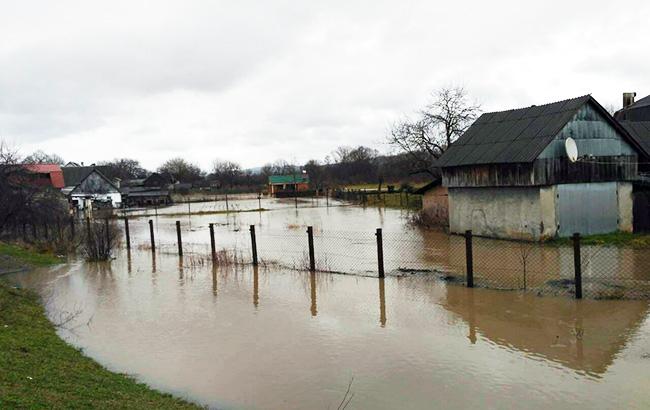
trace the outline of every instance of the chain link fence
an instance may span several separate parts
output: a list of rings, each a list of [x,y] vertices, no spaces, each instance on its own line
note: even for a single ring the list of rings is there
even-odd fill
[[[222,265],[257,264],[262,266],[374,277],[426,275],[460,286],[531,292],[536,294],[598,299],[650,299],[650,250],[625,247],[584,245],[579,236],[573,237],[573,246],[510,241],[473,237],[469,231],[466,235],[452,235],[415,229],[384,233],[381,229],[364,231],[341,231],[290,225],[281,230],[272,230],[259,226],[220,225],[196,226],[169,220],[161,223],[136,218],[130,220],[130,235],[126,235],[126,219],[121,221],[124,237],[121,243],[133,249],[148,250],[166,254],[182,254],[184,264],[201,266],[213,263]],[[32,227],[28,225],[16,227],[14,234],[47,238],[76,238],[86,227],[82,222],[71,219],[49,226]]]

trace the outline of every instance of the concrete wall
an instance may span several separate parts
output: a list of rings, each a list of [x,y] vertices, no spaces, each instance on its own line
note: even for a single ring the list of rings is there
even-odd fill
[[[633,188],[631,182],[613,183],[570,184],[541,187],[462,188],[449,188],[449,230],[454,233],[461,233],[471,229],[475,235],[499,238],[539,240],[552,238],[561,233],[566,236],[578,231],[587,234],[605,233],[616,230],[627,232],[633,232]],[[566,196],[571,193],[582,194],[575,198]],[[562,200],[568,201],[570,207],[560,205]],[[559,231],[559,224],[563,224],[563,231]],[[602,189],[612,185],[611,189]],[[616,198],[610,196],[615,194]]]
[[[618,217],[619,221],[618,226],[619,231],[626,232],[633,232],[633,204],[634,200],[633,191],[633,184],[629,182],[619,182],[617,191],[618,195]]]
[[[542,204],[539,187],[503,187],[501,188],[449,188],[449,207],[450,231],[454,233],[462,233],[467,230],[472,230],[475,235],[502,238],[525,239],[535,240],[540,238],[543,231],[547,234],[553,230],[546,225],[553,225],[552,220],[545,222],[542,216]],[[544,197],[544,208],[548,208],[549,195],[547,192]]]
[[[449,212],[448,189],[442,186],[438,186],[431,189],[424,194],[422,198],[422,209],[428,216],[433,223],[447,228],[449,224]]]

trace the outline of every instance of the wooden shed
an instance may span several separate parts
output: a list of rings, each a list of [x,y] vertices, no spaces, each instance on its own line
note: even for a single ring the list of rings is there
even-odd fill
[[[554,103],[518,109],[483,114],[443,155],[438,162],[442,169],[443,183],[449,190],[450,231],[460,233],[470,229],[479,235],[494,237],[521,239],[541,239],[559,236],[569,236],[575,232],[590,234],[633,230],[632,206],[633,181],[637,180],[639,156],[646,157],[647,153],[638,140],[632,136],[592,97],[588,95]],[[579,158],[574,163],[567,157],[564,146],[567,138],[573,138],[578,148]]]

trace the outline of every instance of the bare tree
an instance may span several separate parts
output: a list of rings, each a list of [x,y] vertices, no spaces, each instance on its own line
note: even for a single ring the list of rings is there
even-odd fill
[[[60,156],[56,154],[48,154],[41,150],[38,150],[24,158],[23,163],[30,164],[53,164],[62,165],[65,163],[64,159]]]
[[[117,159],[117,158],[111,161],[102,161],[99,165],[106,167],[107,171],[105,173],[108,178],[119,178],[123,180],[142,178],[145,178],[148,174],[147,170],[143,168],[138,160],[123,158]]]
[[[394,124],[389,133],[388,142],[395,147],[411,156],[413,161],[414,172],[426,172],[435,176],[434,163],[435,159],[439,158],[453,142],[468,129],[480,112],[480,105],[469,102],[466,92],[461,86],[452,88],[442,88],[431,95],[433,99],[423,110],[419,111],[416,119],[407,118]]]
[[[177,180],[181,182],[195,182],[204,178],[204,174],[200,167],[185,160],[177,157],[169,160],[162,164],[158,169],[158,173],[167,173],[173,176]]]
[[[238,183],[243,173],[241,166],[237,163],[230,161],[214,160],[213,165],[212,173],[211,177],[219,181],[219,183],[223,186],[227,185],[231,187]]]

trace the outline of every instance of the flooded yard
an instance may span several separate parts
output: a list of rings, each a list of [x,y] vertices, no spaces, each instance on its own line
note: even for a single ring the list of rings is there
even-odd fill
[[[178,216],[188,209],[186,203],[162,210],[154,217],[157,249],[153,254],[149,248],[148,216],[131,221],[132,252],[120,249],[111,263],[76,262],[50,270],[10,276],[12,281],[41,292],[52,320],[73,314],[74,319],[61,330],[61,336],[112,370],[128,373],[157,388],[215,408],[302,409],[338,408],[349,385],[352,398],[349,409],[487,408],[648,408],[650,404],[650,304],[644,300],[574,300],[568,297],[538,296],[533,293],[466,288],[446,281],[424,269],[444,271],[464,264],[463,238],[405,229],[405,214],[398,210],[353,207],[333,202],[329,208],[303,201],[296,210],[291,202],[264,199],[261,206],[270,211]],[[217,246],[250,258],[249,224],[257,225],[260,257],[269,261],[256,268],[250,265],[213,266],[200,255],[209,254],[208,223],[214,223]],[[315,227],[317,260],[322,269],[346,274],[294,270],[288,265],[303,263],[307,240],[305,230],[308,225]],[[535,250],[529,266],[551,265],[560,277],[567,250]],[[377,279],[374,229],[385,230],[387,278]],[[633,275],[645,280],[648,268],[642,252],[629,251],[619,263],[636,265]],[[491,269],[514,269],[520,250],[514,247],[512,260],[484,257]],[[182,221],[185,258],[177,257],[175,220]],[[257,199],[229,203],[241,210],[258,208]],[[225,204],[201,204],[214,212]],[[478,240],[478,255],[490,248]]]

